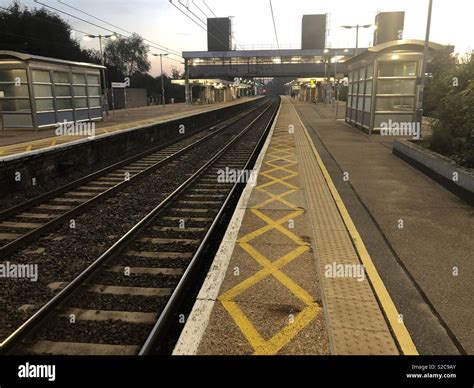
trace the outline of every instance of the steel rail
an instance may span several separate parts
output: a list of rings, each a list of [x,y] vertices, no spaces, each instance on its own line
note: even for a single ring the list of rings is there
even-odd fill
[[[223,148],[193,174],[169,195],[149,213],[117,241],[105,252],[90,265],[49,301],[38,310],[0,344],[0,354],[5,354],[9,352],[30,334],[39,328],[40,324],[62,304],[66,302],[73,293],[86,283],[107,261],[121,252],[125,247],[131,243],[136,235],[150,225],[159,213],[167,207],[181,192],[187,188],[212,165],[218,160],[246,133],[253,127],[254,123],[268,111],[272,105],[270,102],[259,115],[239,133]]]
[[[229,203],[238,190],[239,186],[241,187],[245,184],[238,179],[227,196],[219,211],[194,255],[164,308],[147,339],[141,349],[138,355],[148,355],[158,346],[166,340],[167,326],[170,325],[170,318],[174,316],[184,297],[184,293],[188,288],[194,277],[203,253],[206,249],[215,232],[217,226],[220,222],[229,205]],[[262,145],[265,141],[278,110],[278,108],[276,108],[265,128],[243,170],[245,171],[254,164]]]
[[[42,235],[52,230],[60,224],[67,221],[72,217],[84,211],[97,203],[106,199],[116,192],[124,189],[133,183],[170,162],[204,142],[224,131],[237,122],[241,118],[239,117],[226,124],[221,128],[211,133],[165,158],[145,168],[141,171],[131,176],[129,180],[125,180],[85,201],[36,228],[24,234],[12,241],[0,246],[0,258],[6,257]],[[166,149],[166,148],[179,142],[172,141],[168,144],[159,146],[151,152],[149,150],[139,155],[113,165],[57,189],[29,201],[27,208],[37,206],[42,203],[83,185],[109,173],[117,170],[154,153]],[[9,216],[11,217],[25,209],[25,202],[16,207],[6,210],[5,213],[15,212]],[[208,130],[220,124],[216,124],[203,130]],[[251,109],[249,113],[253,113],[258,108]],[[187,136],[190,137],[199,133],[199,131]],[[2,220],[3,211],[0,215],[0,220]]]

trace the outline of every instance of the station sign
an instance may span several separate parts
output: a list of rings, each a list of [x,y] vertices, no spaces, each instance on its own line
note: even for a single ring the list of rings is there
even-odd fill
[[[126,88],[127,86],[125,82],[112,82],[111,85],[112,88]]]
[[[129,77],[125,77],[124,82],[112,82],[111,85],[112,88],[123,88],[130,87],[130,79]]]

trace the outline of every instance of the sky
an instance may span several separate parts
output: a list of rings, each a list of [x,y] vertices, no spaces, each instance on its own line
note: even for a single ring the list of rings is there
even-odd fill
[[[424,39],[429,0],[272,0],[278,39],[281,47],[301,48],[301,23],[302,15],[328,13],[329,17],[328,47],[355,47],[355,31],[339,28],[344,24],[367,24],[374,23],[376,13],[383,11],[405,11],[404,39]],[[124,32],[67,7],[62,2],[73,6],[126,30],[136,32],[145,38],[179,52],[186,51],[205,51],[207,47],[206,33],[166,0],[60,0],[39,0],[58,9],[71,13],[120,33]],[[203,0],[218,17],[232,16],[233,20],[233,30],[237,44],[247,49],[277,46],[270,9],[269,0]],[[474,50],[474,24],[472,18],[474,7],[472,0],[433,0],[432,26],[430,40],[438,43],[455,45],[455,52],[462,54]],[[93,34],[106,34],[110,32],[63,14],[61,15],[75,28]],[[179,0],[184,4],[188,5],[194,13],[204,19],[205,17],[197,7],[212,17],[211,13],[202,0]],[[373,29],[360,30],[359,47],[366,47],[372,44]],[[172,67],[182,68],[179,62],[165,57],[163,61],[164,70],[169,73]],[[151,73],[157,76],[160,72],[159,58],[151,56],[152,67]],[[76,38],[81,40],[83,46],[89,48],[98,48],[97,41],[86,42],[82,40],[82,33],[76,33]],[[41,7],[33,0],[21,0],[20,3],[29,7]],[[9,4],[12,0],[0,0],[2,6]],[[152,48],[151,52],[160,53],[160,51]],[[178,0],[172,0],[178,6]]]

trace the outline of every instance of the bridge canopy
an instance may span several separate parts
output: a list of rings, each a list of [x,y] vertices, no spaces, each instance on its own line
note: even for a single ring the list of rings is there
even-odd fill
[[[183,57],[187,62],[189,70],[189,77],[196,78],[221,78],[244,77],[323,77],[334,71],[334,64],[337,60],[337,73],[347,73],[347,68],[344,62],[353,57],[357,50],[353,48],[328,48],[326,49],[314,49],[310,50],[292,49],[213,51],[192,51],[183,52]],[[365,52],[368,48],[359,48],[358,53]]]

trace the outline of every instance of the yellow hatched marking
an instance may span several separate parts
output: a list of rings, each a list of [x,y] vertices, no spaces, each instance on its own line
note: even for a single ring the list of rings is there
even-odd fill
[[[285,192],[280,195],[276,195],[267,191],[268,190],[257,188],[257,190],[264,193],[269,196],[269,198],[255,206],[257,208],[261,208],[275,201],[277,201],[285,205],[290,208],[294,209],[298,209],[298,207],[283,198],[284,197],[293,193],[297,192],[297,190],[289,190]]]
[[[268,341],[255,348],[255,355],[273,355],[277,353],[314,319],[321,310],[321,308],[315,303],[303,309],[295,318],[293,323],[285,327],[276,334]]]
[[[270,168],[259,173],[270,181],[255,188],[269,197],[249,210],[266,224],[262,227],[257,229],[238,239],[239,246],[263,268],[221,295],[218,299],[252,347],[255,355],[270,355],[278,353],[283,347],[294,339],[316,316],[322,309],[313,299],[310,294],[281,271],[286,265],[295,260],[310,249],[309,244],[282,225],[302,215],[305,212],[286,198],[290,194],[295,192],[300,188],[285,181],[299,175],[289,167],[297,165],[296,161],[288,159],[293,155],[290,151],[296,148],[286,145],[292,142],[286,133],[283,135],[275,134],[266,156],[274,158],[263,163]],[[271,338],[266,341],[259,333],[234,299],[243,292],[265,279],[271,276],[288,289],[292,294],[306,305],[296,316],[293,322],[286,325]],[[250,243],[258,237],[273,230],[281,233],[293,241],[296,248],[272,262],[254,247]],[[273,202],[279,202],[286,206],[293,211],[277,220],[273,220],[259,209]],[[280,184],[290,189],[280,194],[275,194],[265,189]],[[278,178],[271,174],[277,172],[286,172],[287,176]],[[272,163],[278,160],[283,160],[288,163],[283,166],[278,166]]]
[[[304,213],[304,211],[300,210],[290,213],[276,221],[271,220],[270,218],[264,215],[256,209],[250,209],[252,213],[268,224],[263,227],[258,229],[238,239],[238,243],[246,243],[264,234],[273,229],[277,229],[283,233],[282,229],[290,233],[288,236],[290,238],[298,244],[302,240],[281,226],[281,224],[286,223],[290,220],[295,218]]]
[[[279,220],[279,222],[276,222],[258,210],[254,209],[251,209],[251,212],[257,216],[263,221],[265,222],[274,229],[276,229],[299,245],[308,245],[306,242],[287,229],[282,226],[281,224],[290,220],[291,219],[295,218],[304,213],[303,210],[296,211],[286,216]],[[281,223],[280,220],[284,220]]]

